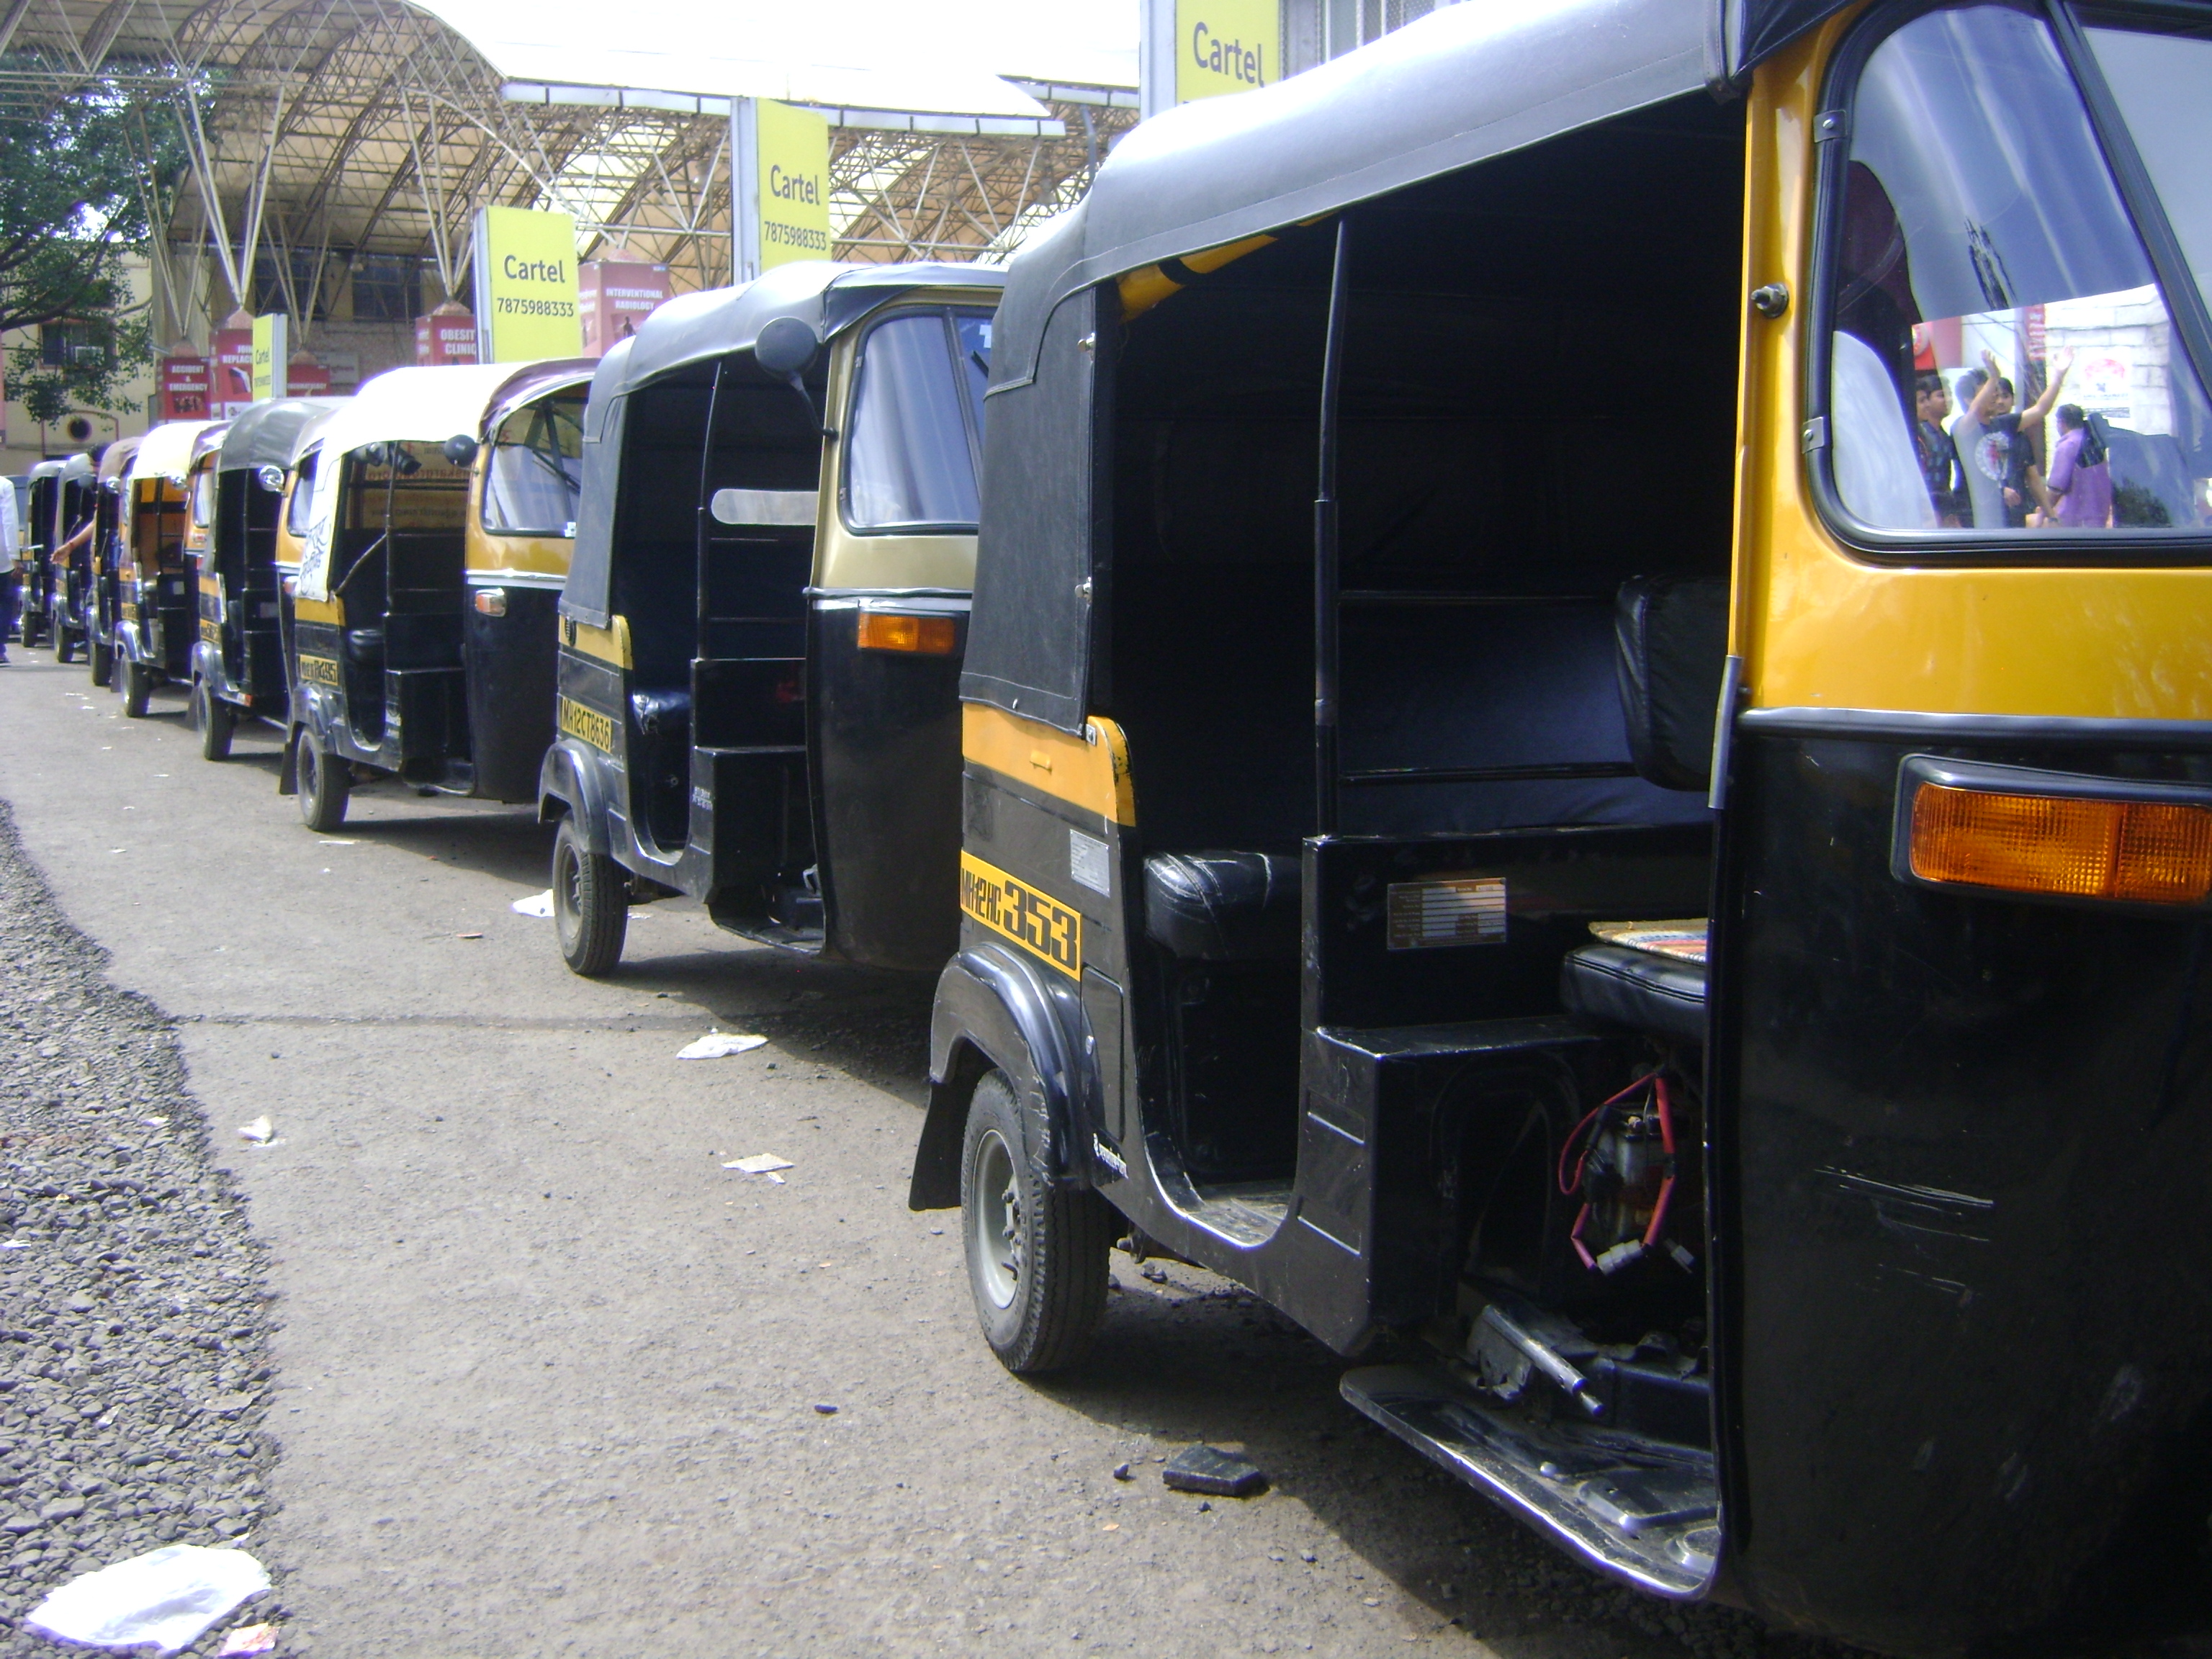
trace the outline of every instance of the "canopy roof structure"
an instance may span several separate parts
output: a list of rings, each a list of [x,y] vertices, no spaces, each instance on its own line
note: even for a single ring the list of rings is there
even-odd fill
[[[431,260],[447,292],[467,292],[470,216],[487,204],[560,209],[579,218],[584,258],[615,254],[670,264],[681,289],[730,281],[730,100],[769,97],[817,107],[832,123],[831,210],[836,258],[860,260],[969,259],[1004,252],[1030,224],[1079,198],[1109,142],[1135,122],[1133,57],[1123,85],[1017,80],[976,67],[975,40],[945,39],[943,16],[877,0],[799,9],[766,0],[635,0],[615,9],[571,0],[0,0],[0,100],[39,103],[97,80],[142,104],[148,133],[173,117],[193,165],[173,200],[157,204],[167,231],[156,280],[179,312],[281,307],[299,318],[363,255],[401,255]],[[1116,73],[1099,55],[1046,54],[1021,74]]]

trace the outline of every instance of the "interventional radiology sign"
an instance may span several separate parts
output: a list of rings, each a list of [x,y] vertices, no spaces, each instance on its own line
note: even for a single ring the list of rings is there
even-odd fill
[[[1242,92],[1273,84],[1281,78],[1281,46],[1279,0],[1175,0],[1176,44],[1174,81],[1176,103]]]
[[[515,362],[580,355],[582,343],[574,220],[567,214],[501,207],[479,208],[475,216],[473,270],[481,362]]]
[[[831,247],[829,203],[829,122],[822,113],[762,99],[755,103],[755,123],[759,268],[763,270],[792,261],[830,258]]]

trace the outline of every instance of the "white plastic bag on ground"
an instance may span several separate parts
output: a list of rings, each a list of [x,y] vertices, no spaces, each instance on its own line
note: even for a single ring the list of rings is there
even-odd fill
[[[240,1603],[271,1588],[268,1574],[254,1557],[238,1549],[172,1545],[81,1576],[50,1593],[25,1620],[30,1628],[58,1639],[98,1647],[121,1648],[153,1644],[164,1653],[176,1652],[191,1643]]]
[[[724,1163],[722,1168],[754,1175],[768,1174],[796,1167],[793,1162],[774,1154],[763,1153]]]
[[[678,1051],[678,1059],[695,1060],[720,1057],[747,1052],[765,1045],[768,1039],[763,1036],[711,1032]]]
[[[549,889],[538,894],[512,902],[509,908],[517,915],[539,919],[550,919],[554,915],[552,890]]]

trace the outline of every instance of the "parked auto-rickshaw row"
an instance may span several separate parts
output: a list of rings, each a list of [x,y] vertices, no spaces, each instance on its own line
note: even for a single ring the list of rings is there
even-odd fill
[[[2212,1440],[2211,1200],[2212,660],[2212,190],[2190,146],[2212,70],[2212,12],[2043,0],[1550,0],[1448,9],[1291,82],[1146,122],[1010,268],[801,265],[668,305],[598,364],[394,372],[337,409],[296,402],[39,469],[31,483],[36,627],[143,702],[155,676],[185,680],[211,757],[242,714],[280,720],[305,819],[326,830],[375,778],[535,805],[552,824],[555,931],[576,972],[616,967],[629,907],[682,893],[751,939],[879,967],[940,969],[913,1206],[956,1207],[984,1335],[1016,1372],[1073,1363],[1102,1321],[1111,1247],[1186,1260],[1245,1285],[1346,1356],[1352,1405],[1598,1570],[1660,1597],[1729,1601],[1783,1626],[1910,1655],[2046,1651],[2141,1620],[2203,1623]],[[1954,428],[1929,413],[1949,369],[1983,362],[2017,377],[2027,419],[1968,375]],[[2071,363],[2083,409],[2039,394]]]

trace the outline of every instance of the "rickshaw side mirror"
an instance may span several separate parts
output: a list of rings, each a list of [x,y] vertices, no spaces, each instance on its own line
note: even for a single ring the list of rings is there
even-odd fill
[[[472,464],[479,447],[477,439],[466,434],[459,434],[447,439],[442,446],[442,453],[448,462],[457,466],[465,467]]]
[[[821,343],[812,326],[798,317],[785,316],[774,319],[758,331],[753,353],[757,362],[765,372],[785,377],[799,374],[812,363]]]

